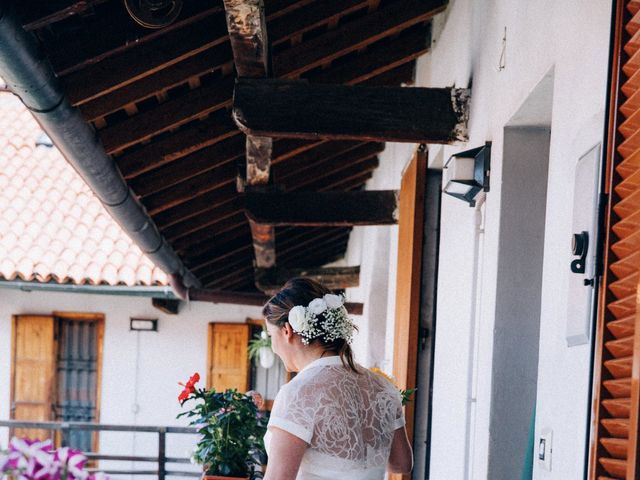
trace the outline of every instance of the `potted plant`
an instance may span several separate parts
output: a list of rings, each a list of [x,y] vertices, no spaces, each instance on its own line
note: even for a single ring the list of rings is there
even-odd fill
[[[271,339],[264,328],[260,333],[255,335],[254,338],[249,341],[248,352],[250,359],[258,361],[263,368],[269,368],[274,365],[275,355],[272,349],[271,343]]]
[[[235,479],[261,478],[260,466],[265,462],[266,454],[264,448],[263,437],[266,431],[267,419],[262,412],[259,412],[252,396],[230,389],[220,392],[195,387],[200,378],[196,372],[189,380],[178,398],[183,407],[188,401],[193,403],[193,407],[177,416],[190,418],[190,425],[197,426],[200,437],[193,454],[193,460],[203,466],[203,479],[208,480],[237,478]]]

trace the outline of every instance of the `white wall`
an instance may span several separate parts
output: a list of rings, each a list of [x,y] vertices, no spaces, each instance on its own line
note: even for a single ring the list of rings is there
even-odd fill
[[[467,86],[472,79],[469,142],[458,149],[472,148],[493,140],[491,190],[486,197],[484,245],[481,252],[483,268],[478,291],[480,308],[474,342],[469,340],[473,307],[477,299],[471,297],[472,288],[474,211],[460,202],[447,197],[443,200],[434,384],[431,478],[436,480],[458,478],[487,479],[487,456],[489,441],[489,406],[491,402],[491,368],[496,290],[500,208],[510,208],[501,204],[503,129],[541,79],[552,70],[554,77],[554,91],[542,288],[536,432],[546,427],[554,430],[552,472],[544,472],[536,465],[534,478],[582,479],[588,390],[589,346],[567,348],[564,319],[567,306],[567,283],[574,169],[578,158],[602,138],[603,129],[610,20],[610,2],[590,1],[491,1],[453,0],[439,23],[432,52],[419,61],[417,83],[421,86]],[[470,371],[478,371],[477,389],[468,380]],[[473,400],[473,415],[469,415],[467,400]],[[441,157],[446,159],[453,149],[448,146]],[[504,69],[499,68],[501,56],[504,60]],[[432,158],[441,150],[434,147]]]
[[[260,308],[243,306],[194,302],[182,305],[179,315],[167,315],[152,307],[150,298],[62,293],[25,292],[3,289],[0,292],[0,419],[8,419],[10,398],[11,316],[18,314],[50,314],[54,311],[92,312],[105,314],[105,321],[100,422],[107,424],[152,425],[187,425],[186,420],[174,418],[181,411],[177,398],[182,388],[177,383],[186,381],[192,373],[199,372],[202,377],[201,386],[206,382],[207,350],[207,325],[211,322],[244,322],[247,317],[260,318]],[[103,433],[100,438],[100,452],[124,455],[157,454],[157,435],[139,433],[134,441],[134,435],[121,433]],[[193,447],[193,438],[168,435],[167,455],[184,457],[186,450]],[[133,317],[158,318],[158,332],[129,332],[129,318]],[[0,429],[0,446],[6,446],[7,429]]]

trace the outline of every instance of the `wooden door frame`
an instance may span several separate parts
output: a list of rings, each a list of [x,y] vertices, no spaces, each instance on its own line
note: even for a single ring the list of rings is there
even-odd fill
[[[409,278],[408,304],[404,305],[398,297],[401,261],[404,254],[400,244],[403,232],[402,206],[403,194],[401,189],[399,201],[400,216],[398,234],[399,241],[397,263],[398,271],[396,281],[396,309],[395,314],[394,337],[393,373],[401,389],[415,389],[417,378],[418,338],[420,322],[421,289],[422,271],[422,261],[424,230],[425,195],[427,168],[427,152],[421,146],[416,152],[402,174],[403,181],[410,170],[415,169],[412,188],[412,210],[413,216],[409,224],[412,229],[408,234],[411,241],[411,256]],[[406,427],[409,440],[413,445],[413,429],[415,410],[414,399],[405,406]],[[390,479],[409,479],[409,475],[390,474]]]

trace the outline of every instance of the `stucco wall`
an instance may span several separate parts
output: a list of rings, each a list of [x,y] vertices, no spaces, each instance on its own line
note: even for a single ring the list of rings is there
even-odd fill
[[[491,381],[499,235],[500,208],[511,208],[501,203],[501,195],[504,128],[539,82],[550,72],[554,78],[547,206],[541,300],[536,432],[544,428],[554,429],[552,472],[542,471],[535,461],[534,478],[582,479],[589,389],[589,349],[587,345],[568,348],[565,337],[565,314],[567,306],[567,286],[574,170],[578,158],[602,138],[606,89],[610,19],[609,2],[587,1],[507,1],[473,2],[469,0],[453,0],[449,5],[445,20],[441,18],[432,52],[419,61],[418,84],[424,86],[467,86],[472,78],[469,142],[459,149],[474,147],[493,140],[491,186],[485,205],[483,258],[476,298],[472,298],[472,264],[469,241],[474,236],[473,210],[454,200],[444,200],[442,214],[442,236],[434,386],[431,479],[487,478],[487,459],[489,448],[489,412],[491,401]],[[475,341],[468,341],[470,314],[477,301],[479,305]],[[477,380],[468,383],[469,370],[477,371]],[[445,148],[445,160],[453,149]],[[468,404],[473,404],[472,415],[468,414]],[[502,55],[504,68],[499,68]]]
[[[568,289],[574,170],[579,157],[603,138],[611,11],[609,1],[491,1],[451,0],[446,12],[435,19],[432,51],[417,62],[417,86],[472,86],[468,143],[456,146],[429,146],[430,167],[441,167],[452,153],[492,141],[491,189],[484,205],[476,210],[448,196],[443,197],[438,293],[430,478],[435,480],[488,478],[489,429],[492,361],[496,308],[501,208],[510,208],[501,202],[504,129],[508,123],[517,124],[521,106],[544,78],[552,78],[553,95],[540,311],[536,435],[544,428],[553,429],[553,471],[542,471],[535,461],[534,478],[568,479],[583,477],[589,386],[589,345],[568,347],[565,336],[565,316],[570,304]],[[389,236],[363,234],[366,227],[354,230],[348,250],[347,263],[364,265],[360,288],[352,290],[361,300],[374,293],[369,286],[377,285],[376,294],[387,296],[387,311],[365,311],[371,325],[386,333],[385,367],[391,369],[397,229],[389,229]],[[381,155],[381,165],[367,188],[399,188],[401,170],[410,158],[411,149],[392,146]],[[526,111],[530,121],[537,111]],[[374,254],[385,250],[389,255]],[[376,360],[383,355],[375,351]]]
[[[260,318],[260,308],[195,302],[182,305],[179,315],[167,315],[152,307],[150,299],[115,296],[62,293],[24,292],[2,289],[0,293],[0,418],[8,420],[10,396],[9,387],[10,372],[11,316],[18,314],[50,314],[55,311],[92,312],[105,314],[105,321],[100,422],[108,424],[153,425],[186,425],[186,421],[174,418],[181,410],[176,398],[181,389],[177,382],[183,382],[194,372],[199,372],[205,382],[207,359],[207,325],[211,322],[244,322],[247,317]],[[157,435],[147,434],[103,433],[100,438],[100,452],[124,455],[156,454],[157,450]],[[193,439],[178,435],[168,435],[167,454],[184,457],[187,450],[193,446]],[[134,332],[129,330],[129,318],[133,317],[158,318],[158,332]],[[7,429],[0,429],[0,445],[6,445]]]

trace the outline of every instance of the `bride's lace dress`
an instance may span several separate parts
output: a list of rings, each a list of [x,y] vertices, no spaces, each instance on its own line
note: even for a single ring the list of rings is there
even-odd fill
[[[384,477],[394,431],[405,425],[399,392],[389,381],[362,367],[360,375],[345,367],[338,356],[320,358],[306,366],[292,381],[282,387],[275,399],[269,422],[269,427],[277,427],[299,437],[310,445],[303,457],[297,480],[345,479],[362,480],[378,480]],[[269,430],[265,436],[265,444],[268,453],[271,434]]]

